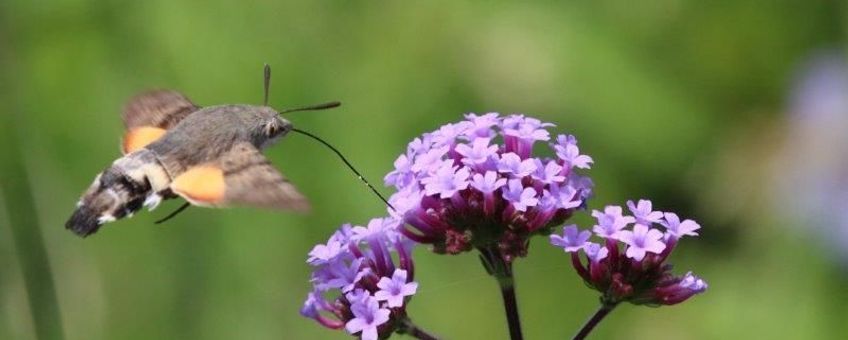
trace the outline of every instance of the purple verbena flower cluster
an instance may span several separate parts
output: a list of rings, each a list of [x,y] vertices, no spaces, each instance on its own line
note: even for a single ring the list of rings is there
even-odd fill
[[[697,236],[698,224],[691,220],[681,221],[675,213],[654,211],[649,200],[639,200],[637,204],[628,200],[627,205],[633,216],[625,215],[621,206],[606,206],[603,212],[595,210],[591,213],[598,221],[592,230],[597,237],[603,239],[603,244],[589,242],[593,232],[578,229],[576,225],[564,226],[562,235],[550,235],[551,244],[571,253],[572,263],[577,272],[588,285],[602,293],[602,302],[613,305],[625,301],[635,304],[660,305],[671,305],[679,303],[707,289],[707,284],[690,272],[681,277],[670,274],[671,264],[664,263],[682,236]],[[587,260],[582,260],[579,255],[581,249]],[[653,228],[658,224],[662,229]]]
[[[526,256],[528,240],[534,234],[549,234],[554,226],[562,224],[576,209],[585,207],[586,200],[592,195],[592,183],[589,178],[578,175],[574,170],[591,168],[592,157],[580,154],[576,139],[570,135],[557,135],[553,141],[547,128],[554,125],[518,114],[501,117],[498,113],[466,114],[466,121],[445,125],[410,142],[405,153],[396,158],[395,169],[385,177],[385,184],[394,186],[399,190],[389,200],[396,210],[390,212],[407,224],[399,230],[407,237],[417,242],[431,245],[436,253],[456,254],[473,249],[496,248],[508,263],[516,257]],[[537,142],[545,142],[554,158],[533,156],[533,150]]]
[[[411,249],[415,244],[398,232],[399,220],[390,217],[372,219],[366,227],[345,225],[333,234],[326,244],[319,244],[313,248],[307,261],[314,269],[311,280],[314,289],[308,296],[301,310],[302,315],[313,319],[326,327],[333,329],[345,328],[350,334],[357,335],[364,340],[374,340],[385,337],[395,331],[402,320],[406,318],[406,305],[417,289],[417,283],[413,281],[414,267],[411,257]]]

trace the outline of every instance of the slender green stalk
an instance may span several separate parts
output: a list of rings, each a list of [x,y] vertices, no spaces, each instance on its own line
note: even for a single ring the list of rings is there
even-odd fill
[[[406,334],[411,336],[417,339],[424,340],[438,340],[438,338],[422,329],[416,325],[408,318],[404,318],[401,322],[401,324],[396,333],[402,334]]]
[[[58,304],[46,251],[42,238],[24,161],[20,151],[18,141],[23,129],[19,119],[25,112],[18,103],[15,89],[19,84],[12,80],[12,73],[17,69],[13,63],[13,59],[5,52],[9,50],[3,35],[5,25],[0,24],[0,101],[6,105],[0,114],[0,170],[0,193],[7,215],[8,223],[13,239],[26,288],[29,307],[38,339],[64,339]]]
[[[4,196],[4,202],[20,266],[22,270],[27,292],[29,305],[38,339],[62,339],[63,335],[58,304],[46,251],[41,234],[25,168],[17,146],[14,129],[8,124],[12,120],[7,117],[2,119],[4,128],[0,138],[5,156],[0,167],[0,187]]]
[[[600,308],[596,312],[583,326],[578,333],[574,336],[573,340],[581,340],[585,338],[611,311],[615,308],[616,304],[602,304]]]
[[[488,249],[479,249],[481,256],[481,260],[488,273],[496,278],[500,287],[511,340],[523,340],[523,336],[521,328],[516,296],[515,291],[515,282],[512,269],[512,263],[505,260],[501,254],[496,248]]]

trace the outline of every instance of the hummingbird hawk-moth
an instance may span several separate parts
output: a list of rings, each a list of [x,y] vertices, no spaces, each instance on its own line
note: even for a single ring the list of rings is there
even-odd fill
[[[222,207],[238,205],[301,211],[308,209],[308,200],[260,153],[293,130],[292,122],[281,117],[279,112],[267,105],[270,69],[265,65],[265,106],[240,104],[199,107],[178,91],[156,90],[140,94],[130,100],[124,108],[122,116],[126,131],[121,146],[122,156],[99,174],[82,196],[65,226],[76,234],[84,237],[96,232],[103,224],[131,216],[143,207],[154,208],[163,200],[180,197],[197,206]],[[323,109],[339,106],[337,102],[285,111]]]

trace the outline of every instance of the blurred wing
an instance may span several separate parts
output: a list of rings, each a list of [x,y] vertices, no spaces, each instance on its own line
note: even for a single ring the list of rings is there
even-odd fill
[[[122,117],[127,130],[122,143],[122,152],[126,154],[142,148],[160,138],[166,131],[174,126],[187,116],[200,108],[179,92],[168,90],[153,90],[133,97],[126,105],[122,113]]]
[[[203,206],[215,206],[220,207],[238,205],[278,209],[303,211],[308,210],[309,206],[306,199],[281,173],[271,166],[270,162],[254,147],[248,143],[239,143],[226,153],[216,162],[192,168],[176,178],[171,185],[172,191],[186,199],[193,204]]]

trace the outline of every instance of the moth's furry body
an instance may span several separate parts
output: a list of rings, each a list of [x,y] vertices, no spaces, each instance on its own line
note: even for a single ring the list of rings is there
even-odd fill
[[[271,145],[290,131],[292,127],[290,122],[280,117],[278,112],[268,106],[238,105],[226,105],[198,108],[183,96],[173,91],[156,91],[136,97],[125,109],[124,120],[130,132],[139,127],[168,130],[164,134],[137,150],[125,150],[126,154],[98,175],[79,201],[76,209],[66,224],[67,228],[82,236],[94,233],[105,223],[130,216],[144,206],[154,208],[161,200],[182,196],[195,205],[218,206],[241,204],[278,208],[305,209],[306,201],[283,176],[272,167],[259,151]],[[191,188],[208,183],[212,186],[219,182],[226,189],[219,192],[195,194],[209,188]],[[181,176],[190,178],[182,181],[189,184],[173,187]],[[204,173],[197,179],[194,173]]]
[[[153,152],[164,166],[169,175],[174,178],[189,168],[216,160],[238,143],[246,142],[261,150],[277,141],[291,129],[291,123],[279,117],[278,113],[271,108],[247,105],[222,105],[202,109],[188,116],[160,139],[145,147]],[[270,124],[280,131],[271,137],[266,134]]]

